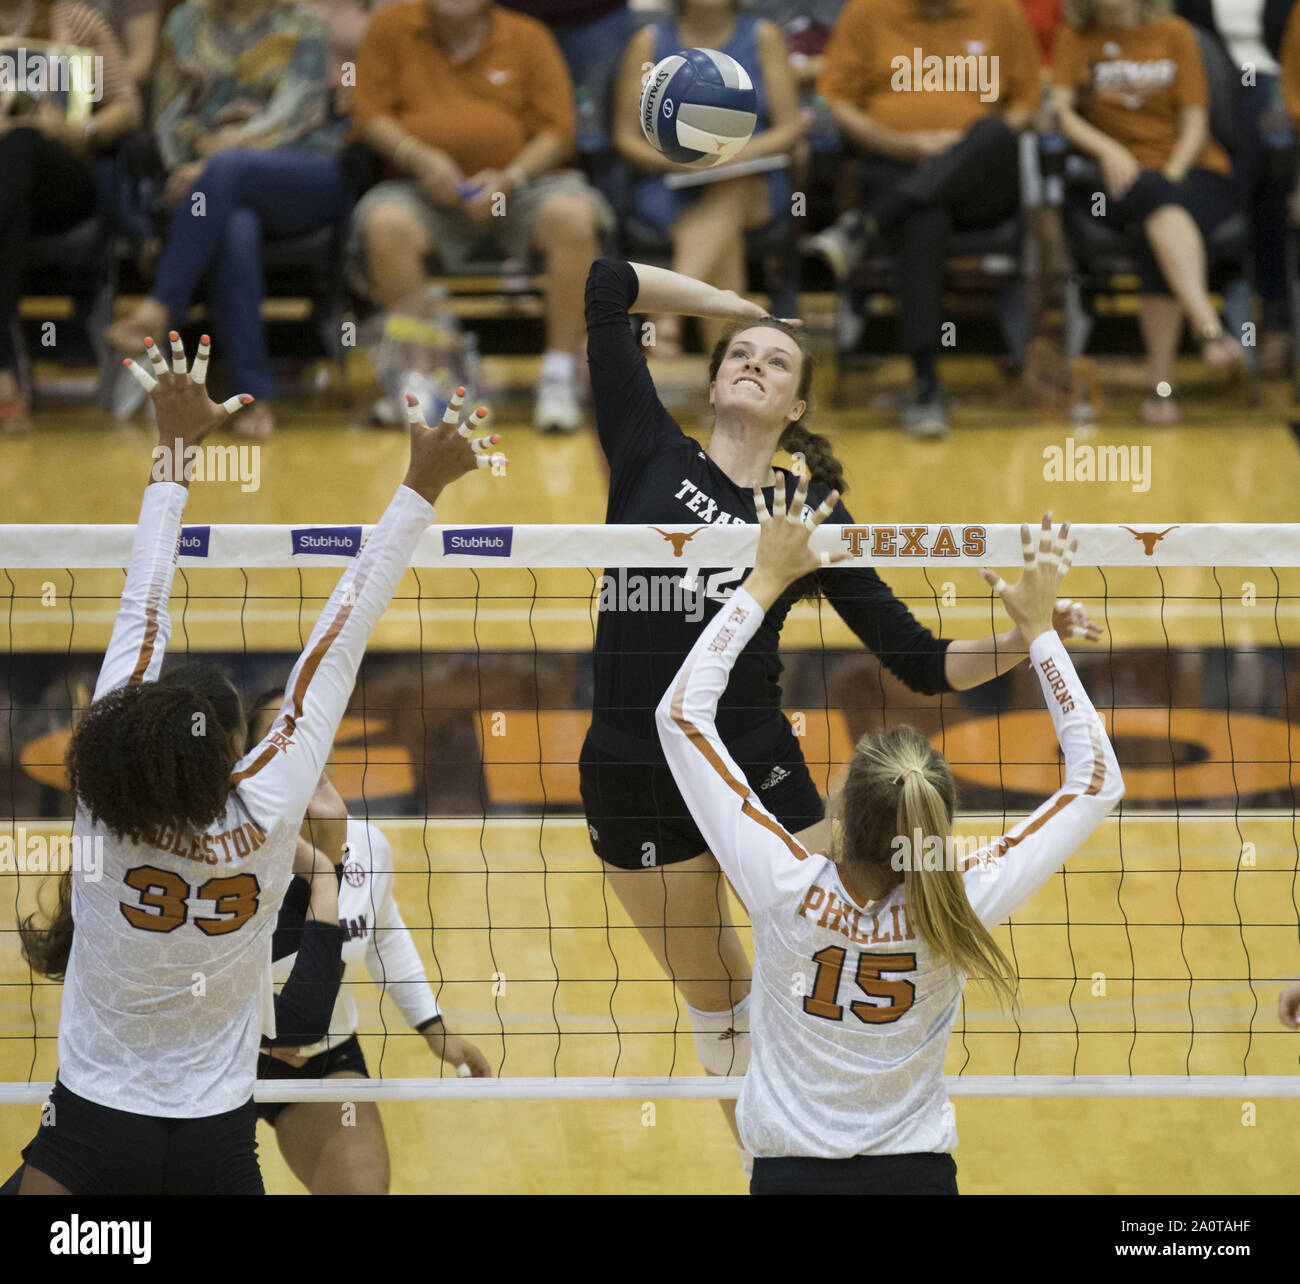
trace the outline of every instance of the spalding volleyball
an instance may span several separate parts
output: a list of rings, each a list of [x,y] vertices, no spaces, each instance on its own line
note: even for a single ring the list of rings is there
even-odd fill
[[[751,138],[757,122],[757,96],[747,71],[731,57],[716,50],[692,48],[663,59],[647,75],[640,102],[640,118],[643,131],[650,144],[673,162],[695,168],[707,168],[734,157]]]

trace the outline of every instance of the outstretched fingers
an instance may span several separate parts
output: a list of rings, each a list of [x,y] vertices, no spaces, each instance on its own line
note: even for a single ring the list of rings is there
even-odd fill
[[[179,375],[185,375],[188,369],[185,351],[179,333],[174,330],[169,333],[172,357],[172,372]]]
[[[755,483],[753,490],[755,509],[757,518],[760,525],[766,524],[771,518],[765,497],[760,486]]]
[[[239,394],[226,399],[221,405],[221,409],[224,415],[228,416],[244,406],[252,403],[256,399],[248,394]]]
[[[158,386],[157,380],[148,372],[129,358],[124,358],[123,365],[147,394],[153,392]]]
[[[199,345],[190,377],[195,384],[204,385],[208,368],[210,352],[210,338],[206,333],[200,336]]]

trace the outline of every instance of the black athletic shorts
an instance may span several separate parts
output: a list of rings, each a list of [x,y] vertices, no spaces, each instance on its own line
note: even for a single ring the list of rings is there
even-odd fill
[[[593,850],[601,859],[618,868],[630,870],[668,865],[696,857],[709,849],[679,791],[666,761],[650,761],[650,751],[642,754],[639,762],[631,753],[616,755],[596,746],[590,733],[580,753],[580,789]],[[786,723],[783,735],[776,735],[762,748],[741,747],[745,755],[733,754],[764,805],[792,835],[819,823],[825,816],[824,802],[804,761],[798,742]]]
[[[232,1111],[198,1118],[159,1117],[126,1112],[95,1103],[72,1093],[57,1078],[49,1100],[54,1118],[22,1152],[26,1163],[78,1195],[260,1195],[265,1193],[257,1157],[255,1134],[256,1116],[252,1099]]]
[[[312,1057],[300,1067],[263,1053],[258,1056],[258,1077],[262,1079],[319,1079],[343,1072],[355,1072],[364,1077],[370,1077],[358,1039],[355,1034],[347,1040]],[[291,1102],[261,1102],[256,1107],[257,1116],[275,1126],[279,1115]]]
[[[755,1158],[750,1186],[751,1195],[957,1195],[956,1164],[950,1153],[910,1153],[892,1155],[858,1156],[842,1159],[793,1157]]]

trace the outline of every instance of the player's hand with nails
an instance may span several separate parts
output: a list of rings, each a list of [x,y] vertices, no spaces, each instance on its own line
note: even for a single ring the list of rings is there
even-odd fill
[[[193,368],[188,368],[186,355],[178,333],[172,330],[169,335],[172,361],[170,367],[154,339],[144,339],[150,370],[128,358],[122,363],[149,395],[155,407],[159,445],[171,453],[178,441],[182,449],[198,444],[232,414],[255,399],[247,394],[234,395],[219,405],[209,398],[205,384],[210,352],[210,340],[206,334],[201,337]],[[185,476],[173,478],[176,482],[188,483],[191,464],[184,469]]]
[[[805,519],[801,515],[806,504],[809,481],[808,475],[800,476],[788,513],[786,506],[785,478],[779,472],[771,512],[760,487],[754,486],[754,499],[760,530],[755,566],[744,586],[766,612],[785,589],[796,580],[823,567],[846,560],[850,556],[846,549],[815,554],[808,545],[813,531],[831,515],[839,498],[838,491],[831,491],[813,513]]]
[[[981,575],[1001,599],[1004,607],[1016,626],[1025,647],[1043,632],[1055,629],[1064,637],[1085,636],[1094,641],[1092,630],[1100,637],[1100,629],[1089,620],[1080,605],[1057,597],[1057,589],[1071,565],[1078,548],[1077,539],[1066,543],[1071,525],[1067,521],[1053,535],[1050,511],[1043,518],[1036,542],[1027,524],[1021,526],[1022,553],[1024,565],[1021,579],[1011,586],[997,573],[987,569],[981,569]]]
[[[490,449],[501,441],[497,434],[481,434],[489,412],[481,406],[461,424],[460,415],[466,391],[461,386],[452,397],[439,424],[432,428],[424,423],[417,398],[408,393],[406,397],[408,419],[410,426],[410,463],[404,484],[422,495],[431,505],[445,487],[466,473],[479,469],[489,469],[494,476],[503,476],[509,461],[504,454]]]

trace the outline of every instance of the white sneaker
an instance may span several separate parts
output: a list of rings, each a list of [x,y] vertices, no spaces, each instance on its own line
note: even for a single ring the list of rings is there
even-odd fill
[[[545,374],[539,381],[537,387],[534,418],[534,428],[542,432],[567,434],[575,431],[582,425],[582,412],[579,404],[575,382],[572,378]]]

